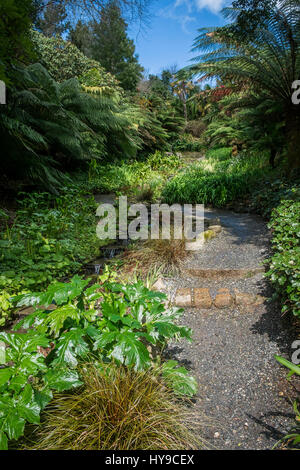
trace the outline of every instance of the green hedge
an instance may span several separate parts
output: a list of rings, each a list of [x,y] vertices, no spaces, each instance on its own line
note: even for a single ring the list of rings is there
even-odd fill
[[[283,305],[282,312],[291,312],[296,316],[300,317],[300,222],[299,218],[300,210],[300,201],[285,200],[273,210],[269,227],[272,231],[273,235],[272,241],[274,254],[270,260],[270,269],[267,274],[271,281]]]

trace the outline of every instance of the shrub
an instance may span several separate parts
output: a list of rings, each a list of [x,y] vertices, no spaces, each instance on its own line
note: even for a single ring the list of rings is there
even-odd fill
[[[187,123],[185,127],[185,133],[190,134],[195,137],[197,138],[201,137],[201,136],[206,129],[207,126],[203,120],[192,120]]]
[[[203,150],[203,146],[201,141],[198,139],[189,134],[185,133],[181,135],[180,135],[176,141],[175,139],[173,143],[172,141],[172,150],[175,151],[183,151],[200,152]]]
[[[0,301],[0,326],[3,326],[3,319],[8,319],[13,310],[9,300],[11,295],[25,291],[43,288],[50,284],[54,279],[63,277],[79,269],[83,262],[88,261],[99,254],[99,250],[103,242],[98,239],[95,228],[97,222],[96,213],[96,206],[94,199],[75,189],[65,188],[60,196],[56,197],[47,193],[33,193],[29,195],[20,194],[19,206],[13,225],[0,232],[1,261],[0,270],[0,287],[2,294]]]
[[[154,371],[138,372],[111,364],[102,364],[98,366],[90,364],[83,366],[81,374],[84,386],[73,393],[66,393],[57,395],[45,411],[42,425],[31,438],[34,442],[34,449],[45,450],[178,450],[198,449],[204,446],[199,437],[200,427],[191,410],[186,407],[183,402],[178,401]]]
[[[60,392],[81,385],[79,364],[92,358],[93,363],[99,360],[114,362],[135,371],[145,371],[160,362],[158,352],[166,345],[168,340],[182,338],[191,339],[191,329],[176,324],[177,319],[181,316],[182,310],[175,308],[166,308],[161,302],[167,298],[164,294],[150,291],[141,283],[122,285],[111,282],[109,273],[104,273],[101,284],[95,284],[89,287],[90,280],[74,276],[70,283],[55,282],[44,292],[23,294],[14,299],[15,307],[32,306],[36,307],[35,311],[28,315],[15,326],[15,330],[22,328],[28,331],[23,333],[0,333],[0,340],[7,346],[4,366],[0,370],[0,449],[7,449],[9,439],[18,439],[23,433],[26,422],[38,425],[40,418],[40,412],[51,401],[53,389]],[[161,374],[172,387],[176,394],[192,396],[197,390],[196,382],[183,367],[177,367],[176,361],[170,361],[162,365]]]
[[[164,152],[156,151],[156,152],[150,155],[149,156],[147,160],[148,165],[149,165],[152,170],[161,170],[161,171],[165,170],[176,169],[180,167],[181,163],[181,159],[176,155],[172,154],[168,154]]]
[[[282,202],[277,208],[273,210],[269,227],[272,231],[273,235],[272,242],[274,254],[270,260],[270,268],[267,274],[274,286],[277,293],[280,298],[283,305],[282,312],[290,311],[296,316],[300,316],[300,250],[299,246],[300,242],[300,224],[299,220],[300,206],[300,202],[290,201],[287,200]]]
[[[270,218],[272,211],[284,200],[293,200],[295,201],[300,200],[300,184],[299,180],[295,180],[295,181],[281,177],[276,177],[272,179],[268,179],[264,178],[258,185],[258,188],[251,194],[251,207],[258,213],[265,217]]]
[[[222,207],[235,200],[247,197],[256,186],[258,180],[261,180],[265,174],[265,160],[255,155],[243,155],[238,158],[227,158],[229,155],[229,148],[215,149],[208,154],[208,158],[191,167],[185,172],[180,173],[174,178],[168,182],[163,191],[162,195],[165,201],[170,204],[177,203],[188,203],[211,204],[217,207]]]
[[[119,83],[114,76],[101,67],[100,63],[87,57],[73,44],[69,41],[65,41],[60,37],[48,37],[36,31],[32,31],[32,38],[40,63],[48,70],[50,74],[58,83],[76,77],[78,78],[86,74],[87,80],[91,80],[94,76],[97,77],[97,86],[101,80],[101,85],[117,89]],[[86,85],[93,86],[89,81]]]
[[[216,148],[208,149],[206,153],[206,158],[211,159],[215,159],[221,161],[225,160],[229,160],[231,157],[232,152],[232,148],[230,147],[220,147]]]

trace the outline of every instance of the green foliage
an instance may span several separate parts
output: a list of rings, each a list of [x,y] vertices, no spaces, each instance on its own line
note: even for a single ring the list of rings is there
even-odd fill
[[[300,167],[300,142],[299,133],[300,109],[298,105],[293,104],[291,84],[298,79],[300,71],[300,39],[299,32],[300,10],[298,1],[283,0],[271,6],[266,19],[255,31],[251,40],[245,42],[239,33],[234,31],[237,24],[233,22],[233,30],[228,26],[202,29],[194,44],[194,50],[200,50],[202,55],[195,58],[196,64],[183,70],[181,75],[185,78],[195,74],[202,77],[217,77],[229,82],[232,88],[238,88],[239,94],[231,108],[252,107],[258,107],[268,101],[268,109],[276,109],[276,113],[272,117],[275,129],[278,124],[277,133],[278,133],[281,123],[285,123],[288,148],[287,154],[291,169]],[[243,11],[230,8],[225,10],[228,17],[235,22],[238,15],[243,15]],[[230,134],[235,134],[237,129],[230,128]],[[260,137],[264,137],[264,125],[260,133]],[[261,108],[260,122],[264,119]],[[215,132],[221,132],[216,127]],[[281,146],[285,143],[281,140]]]
[[[269,179],[263,179],[258,185],[257,189],[251,194],[251,206],[256,212],[269,219],[273,210],[280,205],[281,201],[288,200],[293,200],[295,201],[300,200],[300,186],[299,182],[279,176],[275,175],[275,178]]]
[[[13,312],[14,311],[12,302],[11,301],[11,293],[6,290],[2,289],[0,295],[0,328],[4,326],[8,321],[10,319]]]
[[[0,6],[0,35],[1,39],[0,44],[0,79],[9,83],[15,78],[11,66],[14,65],[20,61],[27,61],[32,54],[32,49],[33,49],[30,37],[30,30],[31,24],[35,11],[33,0],[2,0]]]
[[[138,62],[138,58],[135,52],[135,46],[133,40],[129,39],[127,35],[127,25],[122,16],[122,13],[118,2],[114,0],[110,0],[101,8],[100,21],[92,23],[92,34],[91,54],[94,59],[98,60],[103,67],[117,78],[124,90],[135,91],[138,83],[142,76],[143,67]]]
[[[172,142],[172,147],[173,151],[182,151],[199,152],[203,150],[203,145],[201,140],[196,138],[189,134],[185,133],[181,135],[178,138]]]
[[[299,269],[300,265],[300,224],[299,220],[300,206],[300,202],[286,200],[282,202],[277,208],[273,210],[269,227],[272,231],[273,235],[272,242],[274,254],[269,261],[270,268],[267,274],[271,281],[283,305],[282,312],[290,311],[296,316],[300,316],[300,273]]]
[[[5,155],[10,156],[2,161],[3,172],[7,175],[31,180],[48,185],[49,189],[54,190],[64,178],[61,170],[78,165],[92,159],[102,159],[112,152],[114,155],[133,156],[142,143],[138,133],[138,126],[134,126],[131,120],[132,116],[124,106],[112,97],[99,94],[85,93],[77,79],[71,79],[61,83],[56,83],[39,63],[18,71],[21,84],[20,90],[15,90],[9,100],[9,105],[4,108],[0,114],[0,121],[2,125],[0,133]],[[22,160],[20,165],[19,153],[22,153]]]
[[[196,380],[192,376],[188,376],[188,371],[183,367],[177,367],[178,365],[177,361],[170,360],[162,364],[162,376],[174,391],[177,395],[184,395],[192,397],[197,393],[197,388],[198,388]]]
[[[178,169],[181,165],[182,164],[181,159],[177,155],[164,153],[164,152],[157,151],[147,157],[147,164],[150,166],[151,170],[158,170],[162,171],[167,170]]]
[[[0,413],[1,449],[7,448],[7,439],[17,439],[23,434],[26,421],[37,425],[41,409],[52,399],[52,390],[62,391],[81,385],[80,378],[76,369],[79,362],[86,361],[91,354],[97,360],[110,360],[136,370],[146,370],[154,364],[148,348],[161,348],[172,338],[183,338],[191,340],[191,332],[189,328],[175,324],[183,311],[176,308],[166,308],[162,302],[167,297],[163,294],[149,290],[140,282],[130,285],[123,285],[110,282],[104,274],[104,283],[88,287],[90,280],[75,275],[69,283],[53,282],[45,292],[31,293],[16,296],[13,300],[16,307],[33,306],[37,309],[28,315],[15,326],[16,331],[21,327],[29,331],[25,333],[0,333],[0,340],[7,345],[5,367],[0,370]],[[186,373],[185,369],[174,369],[174,364],[169,365],[165,371],[168,380],[178,392],[191,395],[192,391],[196,392],[196,384]],[[47,308],[54,304],[54,309]]]
[[[298,396],[298,400],[294,402],[293,408],[295,413],[296,421],[296,425],[293,433],[290,433],[283,438],[280,442],[286,441],[293,446],[296,446],[295,449],[299,449],[300,439],[300,419],[299,400]],[[300,376],[300,367],[284,358],[277,355],[275,355],[275,359],[282,365],[290,370],[288,374],[288,379],[295,374]]]
[[[118,86],[118,81],[97,62],[86,57],[74,44],[59,37],[55,38],[49,38],[36,31],[32,31],[32,36],[39,62],[44,66],[52,77],[57,82],[62,82],[76,77],[78,78],[87,73],[92,69],[96,69],[98,75],[101,79],[101,84],[113,88]]]
[[[31,194],[20,201],[14,224],[8,229],[0,233],[1,259],[0,275],[1,303],[1,313],[0,317],[2,324],[4,319],[9,318],[11,311],[10,301],[7,297],[18,292],[46,287],[53,280],[77,271],[84,262],[90,260],[98,254],[101,241],[97,238],[95,228],[97,220],[95,215],[96,205],[93,198],[87,198],[85,194],[70,188],[66,188],[59,197],[52,196],[48,193]]]
[[[75,27],[70,27],[68,35],[68,40],[73,44],[87,57],[91,57],[92,36],[92,32],[89,24],[84,23],[84,22],[80,20],[76,23]]]
[[[37,19],[36,26],[45,36],[49,37],[56,36],[60,36],[68,30],[71,24],[68,21],[68,14],[66,8],[66,3],[57,0],[52,1],[46,4],[42,9],[42,15],[39,15],[39,18]]]
[[[113,363],[106,364],[101,362],[94,364],[84,364],[81,369],[84,386],[71,393],[62,393],[55,396],[53,401],[47,408],[43,414],[43,424],[30,438],[29,444],[25,447],[41,450],[142,450],[198,449],[205,447],[201,437],[200,423],[193,412],[192,404],[186,400],[178,399],[166,385],[161,376],[161,368],[137,372],[131,369],[120,367]]]
[[[0,449],[7,449],[9,440],[16,440],[23,435],[26,422],[38,424],[41,411],[51,399],[53,390],[59,391],[66,390],[81,384],[76,371],[68,370],[65,365],[53,367],[47,364],[43,352],[50,344],[46,337],[34,331],[31,331],[25,334],[11,333],[0,333],[0,340],[7,344],[6,355],[6,364],[13,364],[0,369],[0,388],[1,392],[0,405]]]
[[[238,158],[228,158],[231,149],[219,149],[212,152],[210,157],[208,153],[208,158],[180,173],[167,183],[163,191],[163,197],[166,202],[170,204],[177,203],[195,203],[212,204],[217,207],[222,207],[233,201],[247,196],[256,185],[258,179],[261,179],[265,173],[264,163],[261,159],[254,156],[242,156]]]

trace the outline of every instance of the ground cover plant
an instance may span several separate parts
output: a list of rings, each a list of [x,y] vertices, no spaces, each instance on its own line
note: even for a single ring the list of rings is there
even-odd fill
[[[96,193],[106,193],[115,192],[132,195],[144,188],[152,188],[153,198],[158,200],[166,178],[173,174],[180,167],[185,165],[180,157],[174,154],[161,151],[157,151],[140,160],[124,161],[99,165],[94,165],[90,174],[88,184],[84,174],[79,175],[79,180],[77,184],[81,185]],[[80,182],[84,176],[84,182]]]
[[[58,197],[47,193],[20,194],[19,205],[12,224],[6,226],[2,225],[3,229],[0,233],[1,261],[0,274],[1,301],[0,308],[0,327],[4,324],[14,310],[9,298],[14,294],[24,291],[36,290],[45,287],[57,278],[61,278],[79,270],[83,263],[90,260],[97,255],[103,242],[97,238],[95,228],[97,222],[95,201],[92,197],[81,191],[67,186]]]
[[[163,191],[162,196],[165,201],[170,204],[177,203],[188,203],[211,204],[217,207],[222,207],[235,200],[248,196],[257,185],[257,181],[261,180],[268,170],[265,159],[257,155],[252,155],[242,154],[238,157],[230,157],[231,149],[212,149],[206,159],[188,168],[187,171],[182,172],[168,182]]]
[[[160,363],[161,352],[169,340],[183,338],[191,341],[191,330],[176,323],[183,311],[174,307],[166,308],[162,302],[167,298],[164,294],[148,290],[141,282],[125,285],[110,281],[110,274],[104,274],[101,284],[88,285],[90,280],[75,275],[69,283],[54,282],[44,291],[16,296],[13,301],[17,307],[34,306],[35,310],[15,325],[13,333],[0,333],[0,339],[6,346],[6,356],[0,372],[0,442],[2,450],[8,448],[8,440],[16,440],[23,435],[26,422],[36,424],[40,422],[40,413],[51,400],[54,391],[65,391],[83,384],[78,366],[92,357],[93,362],[101,361],[110,362],[138,371],[148,370]],[[196,380],[189,376],[186,370],[172,360],[162,365],[160,374],[173,390],[175,394],[191,396],[197,392]],[[21,328],[27,332],[16,332]]]
[[[290,312],[300,318],[300,224],[299,220],[300,206],[299,200],[295,201],[285,200],[276,208],[272,212],[269,227],[272,232],[272,244],[274,253],[272,257],[269,261],[270,267],[267,273],[283,306],[282,309],[283,313]]]

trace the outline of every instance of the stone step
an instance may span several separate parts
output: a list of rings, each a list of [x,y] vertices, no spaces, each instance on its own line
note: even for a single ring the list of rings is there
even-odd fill
[[[221,279],[242,278],[253,277],[254,275],[265,272],[265,267],[253,267],[255,268],[235,269],[212,269],[190,268],[183,268],[182,272],[188,276],[199,278],[208,279]]]
[[[174,303],[177,307],[192,307],[200,309],[221,308],[230,308],[235,306],[244,307],[252,306],[254,307],[262,305],[267,299],[259,295],[248,293],[243,293],[234,288],[234,292],[233,296],[228,288],[220,288],[217,293],[214,299],[212,297],[208,288],[179,288],[176,292]]]

